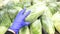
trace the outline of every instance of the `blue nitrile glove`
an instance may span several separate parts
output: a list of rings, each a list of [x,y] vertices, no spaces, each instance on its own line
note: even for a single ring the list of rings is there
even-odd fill
[[[24,9],[20,11],[17,15],[12,25],[9,29],[13,30],[16,34],[18,34],[19,30],[20,29],[25,26],[28,26],[30,23],[29,22],[25,22],[25,18],[30,14],[30,11],[27,11],[29,12],[23,13],[27,10],[25,9]]]

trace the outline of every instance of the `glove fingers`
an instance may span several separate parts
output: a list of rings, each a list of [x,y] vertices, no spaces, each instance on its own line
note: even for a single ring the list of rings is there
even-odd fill
[[[29,15],[31,11],[29,11],[24,14],[24,18],[25,18]]]
[[[24,13],[26,10],[26,8],[22,9],[18,14],[24,14]]]
[[[30,25],[30,22],[25,22],[26,26]]]

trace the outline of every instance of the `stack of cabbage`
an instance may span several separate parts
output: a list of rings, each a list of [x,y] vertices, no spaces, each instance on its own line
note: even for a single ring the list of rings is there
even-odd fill
[[[28,0],[23,1],[23,0],[9,0],[7,1],[5,0],[6,3],[4,4],[4,3],[1,3],[2,0],[0,2],[1,5],[0,5],[0,34],[4,34],[12,23],[13,22],[16,15],[18,12],[23,9],[23,7],[26,7],[27,10],[26,11],[27,12],[28,10],[31,10],[31,12],[30,15],[27,16],[27,18],[24,20],[29,21],[31,24],[29,26],[26,26],[24,27],[19,31],[19,34],[43,34],[43,32],[42,32],[42,27],[45,30],[45,32],[47,32],[48,34],[55,34],[55,29],[60,33],[60,5],[59,6],[60,2],[56,2],[60,0],[53,0],[51,1],[51,0],[30,0],[28,1]],[[54,1],[54,2],[53,2]]]

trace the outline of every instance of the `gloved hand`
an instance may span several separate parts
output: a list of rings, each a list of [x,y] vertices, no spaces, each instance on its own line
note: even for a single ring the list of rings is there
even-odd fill
[[[27,22],[25,22],[25,18],[30,14],[30,11],[29,11],[25,13],[26,9],[24,9],[20,11],[17,15],[12,25],[9,29],[13,30],[16,34],[18,34],[19,29],[20,29],[25,26],[27,26],[31,23]]]

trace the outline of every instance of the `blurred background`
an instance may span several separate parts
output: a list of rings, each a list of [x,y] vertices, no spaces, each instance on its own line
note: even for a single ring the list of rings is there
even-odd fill
[[[0,34],[4,34],[7,30],[12,25],[12,23],[14,21],[14,19],[17,13],[18,13],[20,10],[22,10],[25,6],[27,10],[31,10],[31,13],[29,17],[27,19],[26,21],[29,21],[32,23],[30,26],[24,27],[19,31],[19,34],[60,34],[60,0],[0,0]],[[38,20],[38,19],[40,19]],[[41,20],[39,21],[39,20]]]

